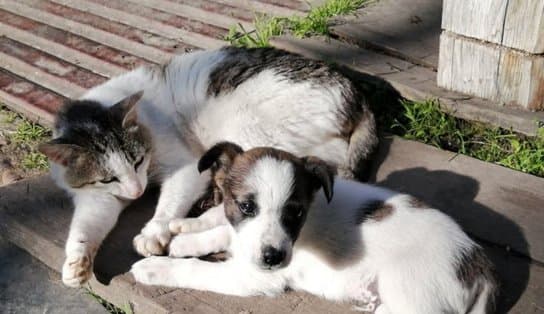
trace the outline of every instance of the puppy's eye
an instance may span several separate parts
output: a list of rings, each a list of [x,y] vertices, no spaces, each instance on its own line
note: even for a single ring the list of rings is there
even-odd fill
[[[113,176],[114,177],[104,179],[99,181],[102,182],[100,183],[106,184],[114,182],[119,182],[119,179],[117,177]]]
[[[252,217],[256,215],[256,212],[257,208],[254,202],[250,200],[247,201],[239,202],[238,201],[238,205],[239,209],[244,215]]]
[[[142,164],[144,160],[144,157],[141,157],[134,165],[134,169],[137,170],[138,170],[138,169]]]

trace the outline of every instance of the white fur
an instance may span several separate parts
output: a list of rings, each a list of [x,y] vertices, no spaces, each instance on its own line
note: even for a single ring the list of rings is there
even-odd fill
[[[175,57],[162,71],[140,68],[115,78],[88,91],[81,99],[96,100],[106,106],[111,106],[123,99],[143,89],[144,94],[138,105],[138,120],[150,130],[154,146],[153,161],[146,161],[145,173],[150,162],[153,166],[148,175],[151,182],[162,182],[162,190],[155,214],[151,220],[134,239],[134,246],[141,255],[161,254],[169,241],[168,222],[174,218],[183,217],[203,191],[209,179],[209,174],[198,175],[195,164],[200,152],[193,151],[187,144],[186,138],[193,137],[206,148],[220,141],[230,140],[238,143],[245,148],[267,145],[285,149],[297,155],[316,155],[339,166],[346,163],[348,151],[348,141],[338,139],[340,127],[337,112],[343,105],[340,86],[324,88],[305,82],[294,83],[284,79],[272,71],[265,71],[241,84],[232,92],[216,97],[208,97],[207,92],[210,72],[227,56],[223,50],[203,52],[196,52]],[[74,194],[76,213],[70,234],[83,234],[91,240],[88,245],[78,246],[74,244],[75,237],[69,236],[67,242],[65,270],[65,282],[73,286],[83,284],[89,277],[94,251],[112,228],[121,209],[128,204],[111,197],[112,193],[124,199],[134,199],[146,188],[147,175],[127,173],[120,184],[108,184],[108,190],[94,187],[74,190],[63,183],[63,167],[53,166],[52,171],[60,186]],[[125,166],[118,156],[111,156],[110,162],[121,169]],[[90,257],[90,262],[75,262],[82,254]],[[82,268],[87,269],[86,276],[72,276]],[[80,224],[77,220],[86,220],[88,224]],[[96,212],[109,214],[97,217]],[[55,135],[62,134],[61,129]],[[69,249],[77,246],[78,250]]]
[[[330,204],[320,192],[310,209],[299,238],[293,247],[291,262],[286,267],[272,271],[264,270],[255,260],[253,253],[267,238],[264,234],[281,237],[280,226],[269,222],[279,220],[277,208],[290,194],[289,182],[294,175],[284,162],[266,160],[258,163],[245,182],[253,182],[258,185],[258,205],[261,212],[254,218],[250,218],[235,229],[226,223],[219,210],[202,218],[206,221],[222,221],[222,225],[201,233],[183,234],[185,243],[199,243],[203,248],[226,249],[233,256],[225,263],[211,263],[194,259],[174,259],[166,257],[153,257],[137,262],[131,270],[137,281],[148,284],[197,289],[242,296],[257,295],[275,295],[289,288],[306,291],[331,300],[356,302],[358,309],[377,313],[408,314],[467,313],[474,298],[479,298],[470,313],[484,313],[487,294],[494,287],[482,277],[483,291],[479,297],[475,287],[468,290],[456,276],[456,268],[463,254],[478,247],[452,219],[435,209],[413,207],[411,197],[373,186],[337,178],[334,188],[336,194]],[[361,205],[373,201],[382,201],[393,208],[389,215],[380,220],[369,219],[360,224]],[[190,252],[209,253],[194,247],[187,249],[172,242],[171,255],[188,256]],[[206,239],[207,243],[200,242],[197,238]]]

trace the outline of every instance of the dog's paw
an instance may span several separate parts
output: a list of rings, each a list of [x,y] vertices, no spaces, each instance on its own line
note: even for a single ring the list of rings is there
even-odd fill
[[[172,234],[176,234],[192,232],[196,231],[197,228],[198,230],[198,221],[197,221],[193,218],[175,218],[169,222],[169,229]]]
[[[72,255],[68,255],[64,263],[62,270],[62,279],[63,283],[67,286],[76,288],[81,286],[87,282],[91,277],[93,273],[92,266],[92,259],[90,255],[82,254],[76,254]]]
[[[172,267],[172,259],[167,257],[155,256],[145,258],[135,263],[132,267],[130,271],[133,275],[136,281],[148,285],[160,285],[171,286],[175,284],[173,276],[171,276],[170,271]]]
[[[170,240],[171,236],[170,232],[168,228],[168,222],[161,220],[151,220],[133,240],[133,246],[137,253],[143,256],[148,257],[154,255],[163,255],[168,244]]]
[[[188,257],[194,257],[195,251],[193,245],[195,244],[190,242],[184,234],[179,234],[181,235],[174,236],[168,246],[168,255],[171,257],[181,257],[179,258]]]

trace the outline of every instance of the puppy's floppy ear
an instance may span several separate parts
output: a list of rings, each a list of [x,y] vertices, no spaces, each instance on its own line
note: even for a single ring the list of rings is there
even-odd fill
[[[334,178],[336,174],[336,169],[328,164],[324,161],[316,157],[310,156],[302,158],[306,170],[314,176],[317,181],[317,186],[322,187],[328,202],[332,200],[333,195],[334,183]]]
[[[142,97],[144,93],[143,91],[140,91],[130,96],[129,96],[112,106],[111,110],[120,115],[122,119],[122,126],[125,128],[136,125],[137,119],[137,114],[136,105]]]
[[[244,152],[242,148],[236,144],[229,142],[221,142],[216,144],[205,153],[200,159],[198,163],[198,171],[201,173],[215,165],[217,169],[218,168],[224,169],[229,168],[233,161],[236,156]]]
[[[38,146],[38,151],[42,153],[48,157],[50,161],[61,165],[66,167],[74,161],[83,156],[87,153],[85,149],[77,145],[73,144],[64,143],[62,138],[58,138],[52,140],[48,142],[43,143]]]

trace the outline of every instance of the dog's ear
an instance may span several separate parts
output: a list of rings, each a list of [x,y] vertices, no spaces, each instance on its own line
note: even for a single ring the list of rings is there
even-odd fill
[[[233,161],[236,156],[243,153],[243,149],[239,146],[231,142],[220,142],[208,150],[200,159],[198,163],[198,171],[201,173],[215,165],[214,169],[225,169],[229,168]]]
[[[305,168],[309,172],[313,175],[317,182],[317,188],[322,187],[328,202],[332,200],[333,195],[334,183],[334,178],[336,174],[336,169],[317,157],[310,156],[302,158]]]

